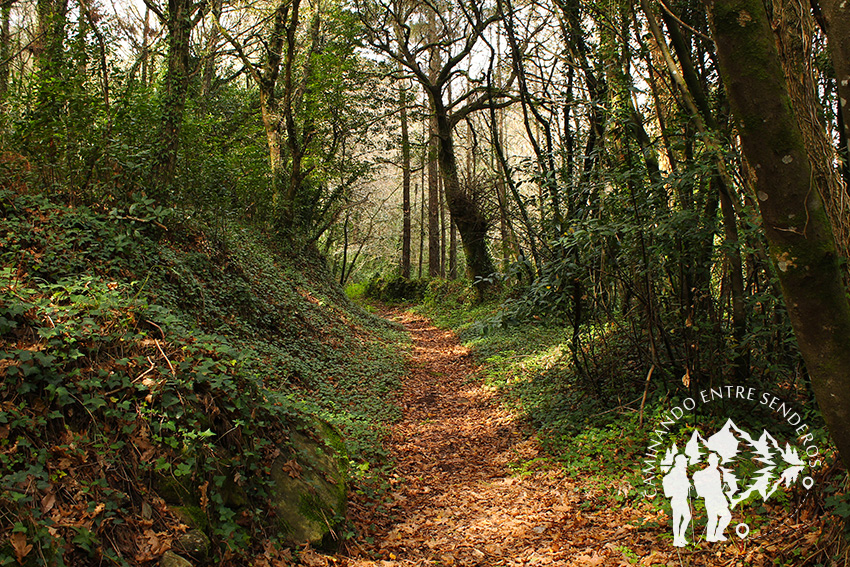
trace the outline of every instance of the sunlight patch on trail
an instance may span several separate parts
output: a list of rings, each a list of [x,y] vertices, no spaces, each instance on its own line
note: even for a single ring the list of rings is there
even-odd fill
[[[573,482],[543,454],[536,441],[522,432],[513,415],[500,408],[493,392],[478,381],[478,364],[453,333],[436,328],[424,317],[396,311],[389,314],[407,328],[414,340],[409,375],[396,402],[403,409],[403,418],[394,428],[387,447],[396,467],[384,511],[377,506],[359,506],[363,513],[354,519],[364,540],[375,543],[350,546],[347,555],[337,557],[350,567],[450,565],[466,566],[597,565],[629,565],[628,555],[641,537],[644,550],[652,539],[627,523],[644,516],[636,511],[604,509],[585,514],[581,506],[588,493],[580,497]],[[655,554],[658,564],[664,564],[668,557]]]

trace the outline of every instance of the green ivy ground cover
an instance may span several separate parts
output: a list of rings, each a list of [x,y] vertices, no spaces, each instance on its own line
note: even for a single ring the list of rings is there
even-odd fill
[[[141,195],[128,207],[83,207],[43,196],[0,189],[0,470],[0,564],[138,564],[155,558],[179,522],[163,504],[164,477],[175,485],[203,486],[197,512],[213,541],[217,562],[230,563],[274,544],[277,535],[270,528],[268,465],[287,444],[289,428],[307,414],[328,421],[343,433],[354,470],[363,472],[382,458],[381,442],[385,425],[398,416],[389,400],[403,367],[397,343],[404,340],[398,329],[354,306],[326,277],[323,261],[313,252],[284,250],[246,226],[217,224],[215,229],[184,214],[163,210]],[[234,483],[245,501],[233,506]]]

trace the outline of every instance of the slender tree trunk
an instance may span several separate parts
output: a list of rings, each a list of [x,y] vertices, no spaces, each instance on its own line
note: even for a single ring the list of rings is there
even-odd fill
[[[410,144],[408,126],[407,97],[407,89],[403,79],[399,87],[399,96],[401,127],[402,188],[403,198],[402,254],[401,263],[401,276],[410,279],[411,257],[411,204],[410,200],[411,170]]]
[[[220,39],[220,31],[217,25],[213,25],[210,30],[204,51],[204,57],[202,83],[201,94],[202,98],[207,99],[213,94],[213,86],[216,76],[218,48],[218,44]],[[219,16],[223,5],[223,0],[213,0],[212,10],[217,20]]]
[[[432,115],[427,119],[429,136],[428,151],[428,254],[428,277],[437,277],[439,273],[440,244],[439,239],[439,168],[437,158],[439,143],[436,130],[436,118]]]
[[[518,209],[524,227],[528,235],[528,240],[535,271],[539,274],[542,269],[542,259],[536,243],[537,237],[531,220],[522,198],[512,177],[510,168],[502,146],[500,130],[494,109],[490,107],[490,115],[491,137],[494,152],[497,159],[502,176]],[[519,243],[515,242],[518,255],[523,256]],[[530,272],[529,276],[533,278],[534,274]]]
[[[142,83],[144,87],[148,87],[149,67],[149,44],[148,44],[150,32],[150,9],[146,6],[145,11],[141,52],[142,78]]]
[[[11,31],[10,27],[11,19],[11,9],[15,0],[3,0],[0,4],[0,97],[5,96],[8,92],[11,73],[11,53],[12,49],[11,40]]]
[[[719,177],[715,176],[712,180],[720,197],[720,204],[723,222],[726,247],[733,252],[727,253],[732,303],[733,337],[737,343],[734,348],[736,356],[733,362],[735,369],[735,374],[739,382],[744,381],[749,373],[749,350],[742,346],[746,332],[746,316],[744,298],[744,283],[742,259],[739,251],[740,247],[736,215],[731,196]]]
[[[59,86],[52,83],[60,79],[60,73],[63,62],[63,44],[65,35],[67,0],[38,0],[36,5],[37,17],[37,24],[36,37],[33,41],[31,47],[43,85],[40,91],[43,102],[48,98],[55,99],[55,91]]]
[[[819,9],[827,38],[838,87],[839,105],[841,110],[845,144],[843,151],[845,160],[850,156],[850,105],[850,5],[844,0],[813,0],[813,4]]]
[[[451,214],[449,213],[450,232],[449,255],[449,279],[454,280],[458,278],[457,261],[457,230],[455,224],[451,218]]]
[[[67,5],[67,0],[38,0],[36,5],[37,17],[37,36],[33,42],[32,49],[38,74],[38,104],[37,121],[42,127],[43,140],[44,146],[43,157],[46,167],[42,171],[47,184],[55,183],[58,179],[59,172],[58,168],[61,158],[56,136],[62,111],[62,102],[64,70],[64,47]]]
[[[344,286],[346,279],[346,268],[348,260],[349,238],[348,230],[350,218],[350,211],[347,210],[345,216],[343,227],[343,250],[342,263],[339,281],[340,286]]]
[[[418,270],[418,277],[420,280],[423,276],[423,262],[425,234],[425,219],[426,199],[425,194],[427,151],[423,151],[420,165],[420,200],[419,245]],[[427,128],[423,128],[423,150],[427,147],[429,137]]]
[[[850,308],[843,283],[835,242],[821,196],[812,186],[813,172],[794,111],[771,28],[761,0],[705,0],[716,45],[721,74],[728,93],[733,114],[738,122],[743,149],[749,163],[756,170],[756,190],[764,226],[792,325],[820,408],[844,463],[850,463],[850,380],[847,370],[850,366]]]
[[[110,88],[107,57],[106,38],[97,26],[97,21],[90,11],[87,0],[79,0],[79,5],[80,9],[97,40],[99,51],[104,105],[107,115],[109,115],[110,99]],[[111,118],[107,128],[108,133],[111,129]]]
[[[436,277],[440,276],[440,247],[439,214],[440,201],[439,192],[439,167],[438,162],[439,144],[437,128],[437,118],[433,113],[428,120],[428,129],[430,133],[428,149],[428,239],[429,277]],[[437,46],[438,36],[436,14],[431,8],[427,6],[428,37],[433,46],[430,50],[429,79],[433,85],[437,82],[442,65],[440,52]]]
[[[845,127],[840,127],[847,120],[845,116],[850,109],[844,110],[844,106],[841,101],[840,95],[836,104],[836,117],[839,125],[838,128],[839,139],[838,144],[838,152],[842,162],[841,167],[846,193],[850,187],[850,135],[850,131]]]
[[[446,278],[446,254],[447,250],[446,233],[446,217],[445,194],[442,181],[440,179],[439,190],[439,214],[440,236],[440,261],[439,274],[441,278]]]

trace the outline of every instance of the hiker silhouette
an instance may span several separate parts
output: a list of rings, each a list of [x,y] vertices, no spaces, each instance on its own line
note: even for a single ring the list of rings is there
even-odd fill
[[[684,455],[680,454],[675,457],[675,462],[671,470],[663,477],[662,484],[665,496],[670,498],[673,518],[673,530],[674,538],[673,545],[679,547],[687,546],[686,532],[692,517],[690,510],[689,495],[691,483],[687,474],[687,466],[688,458]]]
[[[723,490],[724,474],[718,465],[719,461],[717,453],[711,452],[708,457],[708,465],[703,469],[693,473],[693,482],[697,495],[704,499],[707,517],[706,538],[708,542],[724,541],[728,539],[723,535],[732,517],[729,507],[729,502]]]

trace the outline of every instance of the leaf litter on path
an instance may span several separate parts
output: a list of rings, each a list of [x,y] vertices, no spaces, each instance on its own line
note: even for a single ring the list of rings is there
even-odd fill
[[[578,507],[579,497],[572,482],[555,464],[549,464],[536,440],[522,432],[515,416],[500,407],[493,391],[483,386],[478,376],[479,365],[452,332],[436,328],[426,317],[396,311],[392,315],[408,329],[414,339],[411,368],[397,402],[403,410],[403,419],[394,426],[387,448],[395,461],[395,473],[385,507],[355,502],[359,544],[348,547],[345,557],[350,567],[442,565],[472,566],[479,565],[531,566],[536,565],[628,565],[622,552],[609,544],[631,532],[620,527],[636,517],[612,509],[589,520]],[[511,472],[511,463],[533,463],[532,467],[517,476]]]
[[[479,365],[451,331],[439,329],[424,317],[407,312],[395,311],[385,314],[405,325],[415,341],[409,372],[396,403],[403,409],[403,417],[394,427],[386,446],[396,465],[387,496],[381,500],[354,494],[351,509],[359,536],[332,559],[333,563],[353,567],[479,566],[525,567],[550,565],[587,566],[716,565],[763,564],[751,549],[739,550],[733,546],[689,551],[686,556],[661,535],[667,527],[639,528],[635,525],[649,518],[666,527],[667,516],[644,502],[612,508],[604,499],[593,500],[593,489],[581,484],[583,479],[570,477],[544,453],[536,439],[522,430],[516,417],[501,407],[494,391],[484,386],[478,374]],[[521,473],[512,473],[511,464],[523,464]]]

